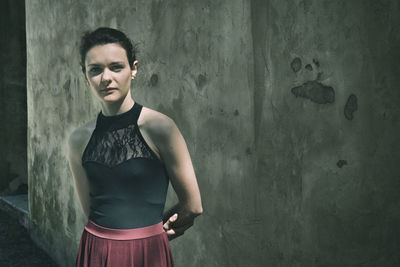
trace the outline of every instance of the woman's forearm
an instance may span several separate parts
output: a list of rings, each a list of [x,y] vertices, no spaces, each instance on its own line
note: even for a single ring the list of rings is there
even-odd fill
[[[179,202],[169,209],[163,214],[163,223],[165,223],[173,214],[178,213],[178,214],[183,212],[184,213],[187,215],[191,215],[191,216],[195,217],[203,213],[203,209],[201,205],[190,205],[190,203],[185,203]]]

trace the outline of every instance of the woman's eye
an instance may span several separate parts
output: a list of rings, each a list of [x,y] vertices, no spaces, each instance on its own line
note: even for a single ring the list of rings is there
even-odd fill
[[[89,73],[93,75],[98,74],[101,72],[101,68],[97,67],[94,67],[90,69],[89,72]]]
[[[110,69],[113,71],[121,71],[119,70],[123,69],[123,67],[118,65],[114,66],[113,65]]]

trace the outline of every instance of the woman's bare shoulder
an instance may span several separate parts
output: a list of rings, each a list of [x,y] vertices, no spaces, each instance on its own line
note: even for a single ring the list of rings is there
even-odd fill
[[[167,134],[171,129],[172,127],[176,127],[174,122],[173,119],[168,116],[167,115],[153,109],[146,107],[143,106],[141,114],[139,117],[138,122],[139,127],[142,128],[154,136],[163,135]]]
[[[68,139],[68,144],[71,149],[76,152],[83,152],[84,148],[88,142],[91,135],[94,129],[96,124],[96,120],[94,119],[89,121],[77,128],[72,131]]]

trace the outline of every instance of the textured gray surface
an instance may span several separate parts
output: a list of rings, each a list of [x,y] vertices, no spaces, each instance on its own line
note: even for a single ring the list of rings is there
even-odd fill
[[[10,216],[10,212],[3,210],[4,206],[0,198],[0,266],[9,267],[19,267],[23,266],[36,267],[56,267],[57,265],[44,251],[38,248],[30,238],[27,230],[18,222],[19,216],[15,214],[12,214],[16,216]]]
[[[28,197],[25,193],[21,195],[3,196],[0,197],[0,208],[11,216],[18,220],[19,224],[23,226],[28,229],[30,224],[29,221],[29,208]]]
[[[372,1],[256,1],[155,1],[62,1],[37,0],[27,2],[28,86],[28,154],[30,206],[33,237],[59,261],[69,267],[73,263],[84,222],[66,159],[66,138],[73,129],[96,115],[100,107],[85,85],[78,63],[78,43],[82,31],[100,26],[119,27],[140,45],[139,72],[132,89],[134,100],[168,115],[174,119],[187,141],[202,193],[205,212],[185,235],[171,243],[177,266],[399,266],[400,224],[399,110],[399,44],[400,6],[396,0]],[[174,202],[174,195],[169,191],[168,206]]]
[[[1,200],[4,201],[16,209],[20,212],[28,214],[29,205],[28,200],[28,196],[24,194],[25,195],[20,195],[6,196],[0,197]]]

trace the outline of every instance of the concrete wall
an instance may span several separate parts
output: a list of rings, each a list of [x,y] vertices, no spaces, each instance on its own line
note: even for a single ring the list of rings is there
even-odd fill
[[[185,235],[171,243],[177,266],[395,266],[399,265],[400,173],[399,111],[399,44],[400,6],[395,0],[375,1],[255,1],[155,1],[60,1],[37,0],[26,2],[28,62],[28,164],[32,236],[64,266],[73,266],[84,222],[66,159],[66,138],[73,129],[96,115],[100,107],[84,83],[78,63],[79,38],[84,30],[104,26],[119,27],[140,45],[139,72],[132,89],[134,99],[173,118],[185,137],[192,157],[203,198],[205,212]],[[168,206],[176,199],[170,190]]]
[[[23,0],[13,1],[3,1],[0,11],[0,82],[0,170],[0,195],[6,195],[27,193],[27,137],[26,90],[26,63],[25,18],[25,8]]]

